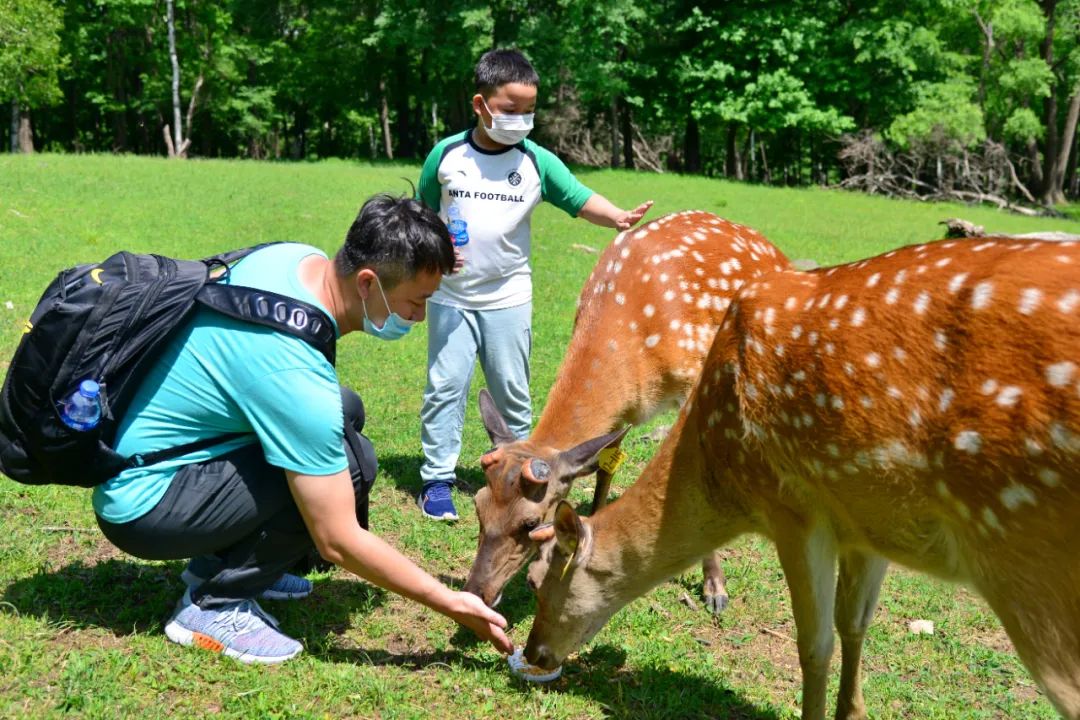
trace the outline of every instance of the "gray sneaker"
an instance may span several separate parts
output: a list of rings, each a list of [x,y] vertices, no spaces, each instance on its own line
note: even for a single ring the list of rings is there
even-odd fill
[[[191,601],[189,589],[177,604],[177,608],[165,628],[165,633],[170,640],[185,646],[193,646],[223,654],[245,663],[276,664],[290,659],[302,651],[302,644],[279,631],[277,620],[261,608],[255,600],[244,600],[207,610],[202,609]]]

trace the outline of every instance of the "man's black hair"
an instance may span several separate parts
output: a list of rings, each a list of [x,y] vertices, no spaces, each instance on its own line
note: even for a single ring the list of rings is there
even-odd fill
[[[452,241],[447,227],[435,212],[412,198],[378,194],[365,202],[347,233],[345,242],[334,258],[336,272],[344,277],[364,268],[370,268],[377,273],[384,289],[389,289],[421,272],[451,274],[455,260]]]
[[[496,49],[483,54],[475,69],[475,79],[476,91],[486,98],[495,92],[499,87],[511,83],[518,83],[535,87],[539,87],[539,77],[534,68],[521,52],[513,49]]]

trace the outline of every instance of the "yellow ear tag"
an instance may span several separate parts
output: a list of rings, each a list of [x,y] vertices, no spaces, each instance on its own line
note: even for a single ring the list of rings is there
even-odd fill
[[[572,552],[565,565],[560,576],[560,581],[562,581],[567,573],[573,562],[574,558],[576,554],[576,547],[575,550]]]
[[[599,456],[599,467],[610,475],[614,474],[620,466],[627,458],[627,454],[618,447],[609,447],[600,451]]]

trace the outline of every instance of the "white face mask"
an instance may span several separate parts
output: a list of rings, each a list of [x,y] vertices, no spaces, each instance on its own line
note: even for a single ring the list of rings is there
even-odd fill
[[[506,145],[515,145],[525,139],[533,128],[533,121],[535,113],[519,114],[503,114],[497,115],[492,113],[485,100],[481,98],[485,108],[491,117],[492,126],[485,129],[489,137],[495,142]]]

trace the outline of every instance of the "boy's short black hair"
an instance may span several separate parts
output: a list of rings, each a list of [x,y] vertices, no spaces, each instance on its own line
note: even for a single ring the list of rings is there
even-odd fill
[[[333,259],[337,273],[344,277],[364,268],[370,268],[377,273],[384,289],[389,289],[423,271],[430,273],[440,271],[445,275],[452,273],[455,260],[453,245],[448,229],[436,213],[415,199],[379,194],[366,201],[348,231],[343,245]]]
[[[539,77],[532,65],[520,51],[512,49],[496,49],[483,54],[475,69],[475,83],[477,92],[486,98],[495,92],[499,87],[511,83],[518,83],[535,87],[539,87]]]

